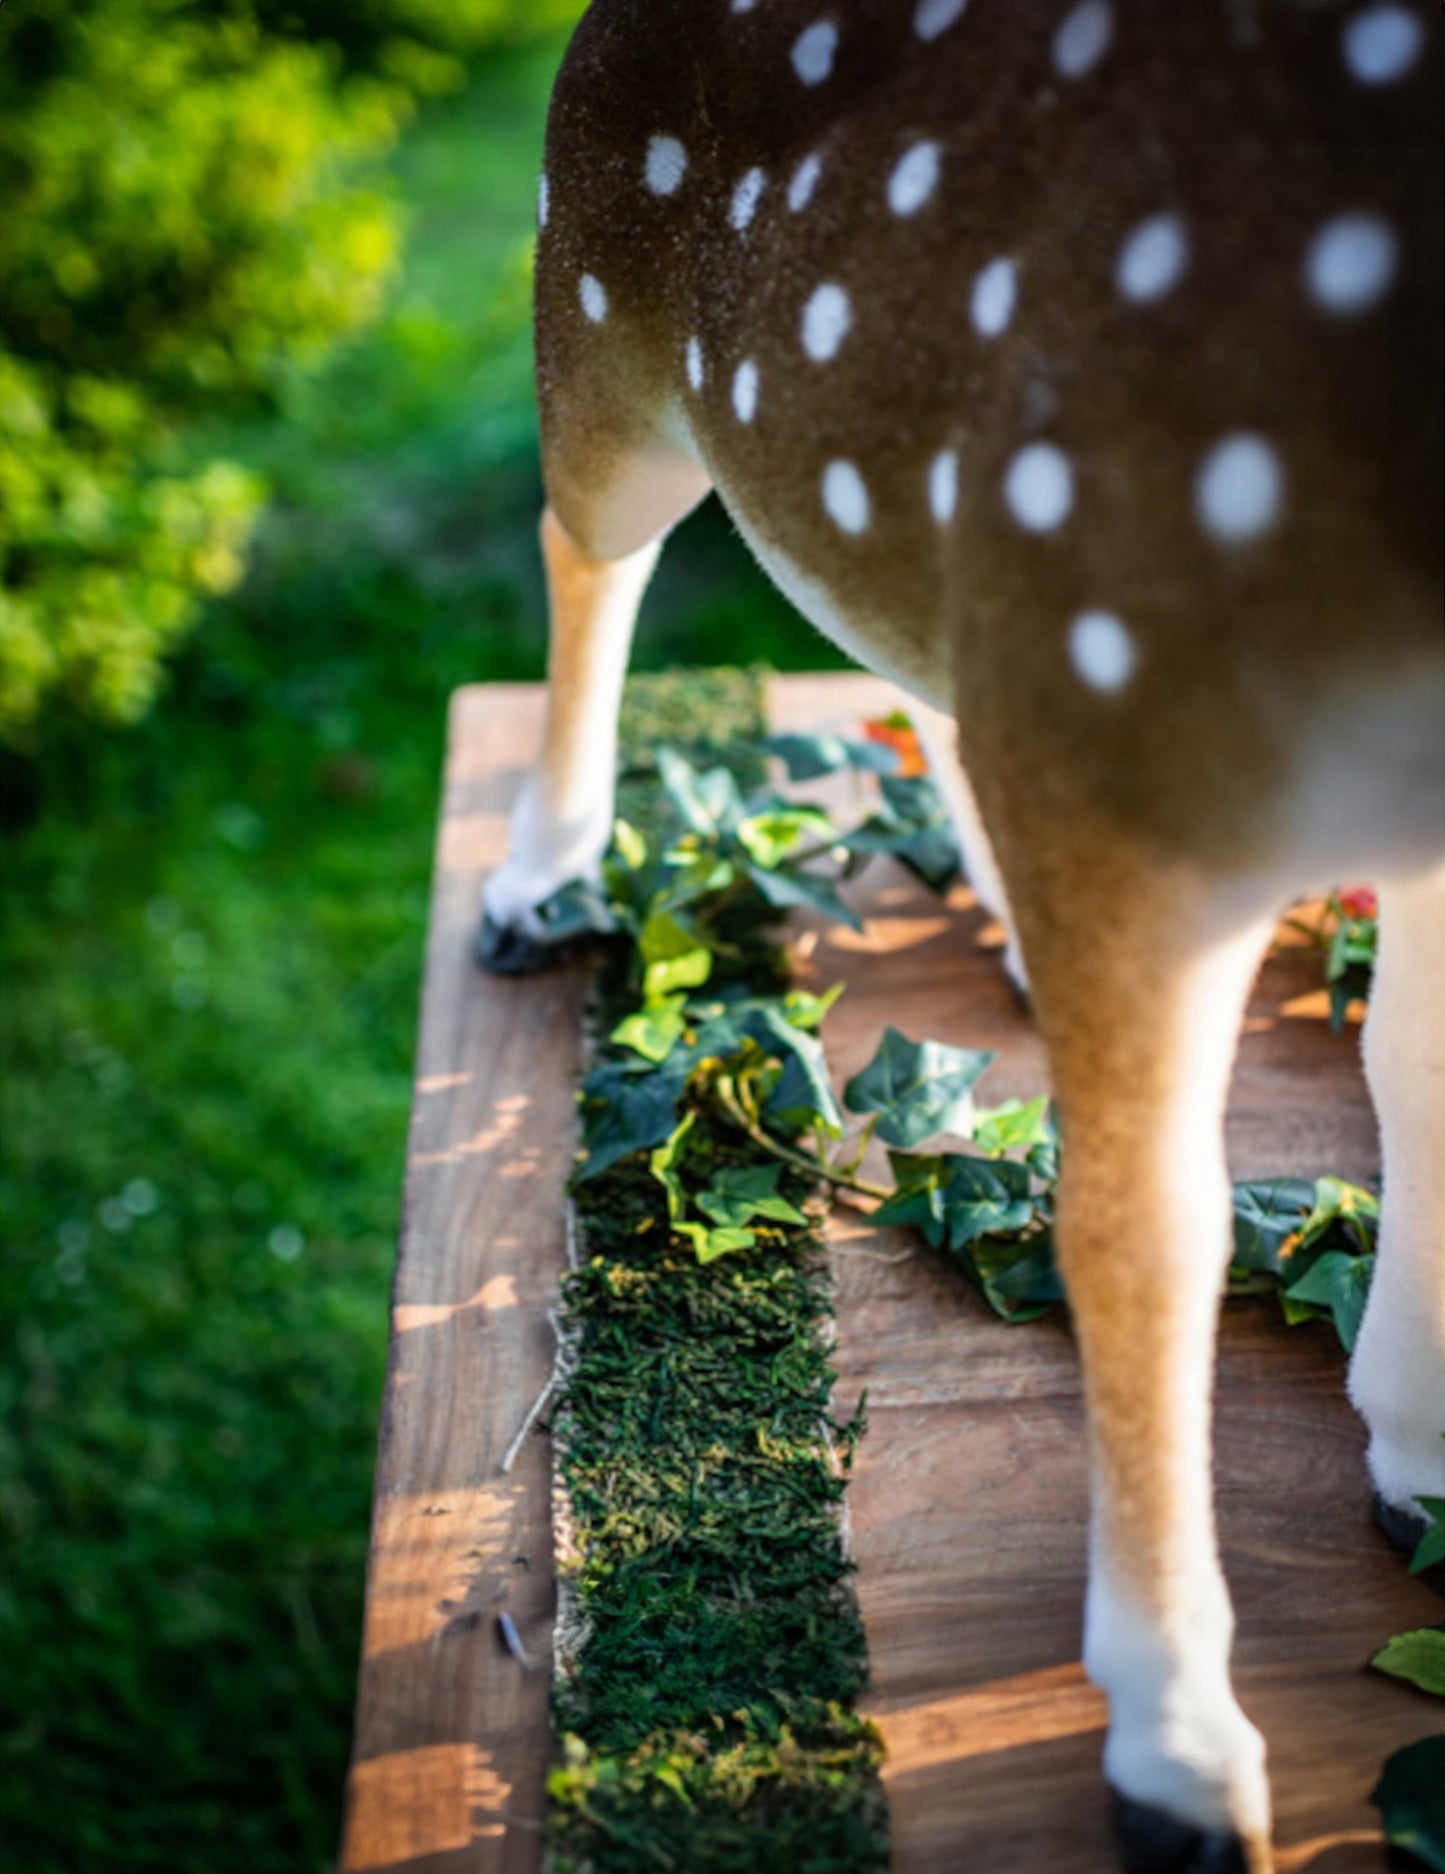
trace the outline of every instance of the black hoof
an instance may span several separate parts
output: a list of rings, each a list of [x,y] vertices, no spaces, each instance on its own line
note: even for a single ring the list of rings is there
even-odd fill
[[[1125,1874],[1249,1874],[1242,1838],[1231,1832],[1206,1830],[1179,1820],[1161,1810],[1126,1796],[1110,1787],[1114,1830]]]
[[[545,943],[515,928],[501,925],[485,914],[475,938],[474,951],[477,962],[489,973],[506,976],[533,974],[547,970],[563,959],[571,946],[567,941]]]
[[[1419,1544],[1431,1526],[1423,1514],[1393,1505],[1376,1492],[1374,1499],[1374,1513],[1377,1524],[1392,1544],[1408,1560],[1412,1558]],[[1420,1579],[1445,1596],[1445,1559],[1421,1571]]]

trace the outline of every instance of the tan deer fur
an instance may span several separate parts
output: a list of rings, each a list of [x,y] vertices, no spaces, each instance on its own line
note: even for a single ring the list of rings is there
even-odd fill
[[[1386,1135],[1381,1265],[1352,1377],[1379,1490],[1397,1508],[1445,1485],[1445,650],[1441,627],[1441,13],[1430,0],[595,0],[566,55],[549,119],[537,262],[537,346],[554,631],[548,740],[486,904],[494,923],[524,930],[546,892],[595,863],[610,832],[616,704],[633,620],[660,537],[712,487],[777,583],[837,642],[955,720],[977,807],[962,834],[980,874],[1002,879],[1054,1072],[1066,1139],[1059,1245],[1084,1363],[1096,1499],[1085,1660],[1113,1703],[1106,1771],[1123,1795],[1202,1833],[1200,1867],[1271,1864],[1262,1744],[1229,1690],[1229,1602],[1216,1555],[1209,1475],[1213,1329],[1230,1240],[1221,1117],[1240,1011],[1274,919],[1291,898],[1346,877],[1379,882],[1385,922],[1367,1059]]]

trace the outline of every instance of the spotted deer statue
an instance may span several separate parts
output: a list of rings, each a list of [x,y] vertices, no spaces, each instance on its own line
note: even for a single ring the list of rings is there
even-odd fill
[[[1382,935],[1363,1049],[1384,1138],[1379,1268],[1350,1373],[1382,1519],[1403,1537],[1445,1487],[1445,643],[1442,627],[1442,12],[1431,0],[594,0],[567,53],[552,100],[539,205],[535,314],[552,633],[545,746],[514,815],[510,857],[486,884],[482,960],[505,972],[547,959],[537,906],[564,881],[594,870],[611,831],[617,708],[635,615],[666,532],[713,488],[764,568],[822,633],[915,696],[942,759],[970,876],[1009,924],[1048,1051],[1066,1139],[1057,1238],[1083,1362],[1094,1496],[1084,1658],[1112,1709],[1104,1758],[1125,1866],[1143,1870],[1268,1870],[1271,1815],[1262,1741],[1230,1689],[1231,1607],[1218,1560],[1210,1481],[1212,1347],[1231,1234],[1221,1117],[1243,1004],[1281,908],[1339,878],[1378,882]]]

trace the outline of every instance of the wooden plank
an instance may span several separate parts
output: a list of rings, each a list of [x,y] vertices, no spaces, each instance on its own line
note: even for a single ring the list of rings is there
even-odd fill
[[[837,1210],[829,1233],[837,1276],[839,1399],[868,1388],[870,1427],[849,1499],[872,1672],[869,1708],[886,1734],[897,1874],[1098,1874],[1112,1865],[1099,1761],[1105,1710],[1078,1665],[1086,1543],[1086,1495],[1077,1368],[1066,1324],[1056,1320],[1012,1329],[903,1233],[871,1232],[857,1214]],[[1388,1634],[1438,1618],[1436,1597],[1405,1573],[1371,1523],[1361,1430],[1342,1393],[1343,1360],[1328,1329],[1284,1329],[1272,1303],[1228,1308],[1219,1359],[1217,1469],[1224,1550],[1239,1619],[1235,1661],[1241,1701],[1269,1738],[1282,1873],[1347,1874],[1381,1866],[1370,1790],[1387,1753],[1433,1727],[1424,1697],[1363,1668]],[[997,964],[998,936],[961,886],[941,905],[892,864],[874,864],[852,895],[868,918],[864,934],[815,926],[797,941],[799,972],[811,986],[848,982],[824,1032],[836,1077],[852,1074],[870,1057],[883,1026],[999,1053],[986,1085],[992,1098],[1035,1094],[1047,1086],[1042,1047]],[[1234,1175],[1337,1172],[1359,1180],[1377,1169],[1376,1137],[1359,1067],[1357,1035],[1330,1035],[1313,961],[1296,946],[1269,959],[1251,1005],[1229,1107],[1228,1138]],[[855,676],[777,680],[771,710],[778,729],[846,728],[899,704],[888,685]]]
[[[552,1591],[548,1453],[543,1439],[528,1439],[510,1475],[501,1474],[501,1458],[550,1371],[554,1347],[546,1316],[564,1260],[561,1192],[574,1148],[574,1089],[584,977],[576,968],[533,979],[487,978],[470,960],[481,878],[505,853],[505,812],[540,744],[543,695],[538,685],[465,688],[453,700],[433,893],[388,1371],[380,1440],[357,1718],[341,1863],[347,1874],[387,1868],[414,1874],[530,1874],[539,1867],[547,1758]],[[536,1664],[528,1672],[497,1642],[496,1614],[506,1608]]]
[[[461,690],[453,701],[379,1463],[357,1728],[341,1868],[428,1874],[531,1874],[540,1864],[552,1586],[546,1447],[531,1439],[507,1478],[499,1461],[551,1367],[546,1309],[563,1262],[560,1193],[570,1160],[582,982],[579,972],[501,983],[474,969],[469,949],[481,877],[504,852],[506,807],[540,740],[542,693],[534,685]],[[851,1505],[874,1678],[871,1706],[888,1735],[898,1869],[1098,1873],[1109,1866],[1098,1766],[1103,1709],[1078,1668],[1085,1511],[1076,1369],[1068,1333],[1058,1321],[1013,1331],[996,1322],[955,1277],[915,1250],[899,1263],[855,1215],[840,1211],[834,1227],[843,1398],[869,1385],[871,1424]],[[1326,1332],[1286,1332],[1263,1304],[1230,1311],[1221,1358],[1219,1466],[1224,1537],[1238,1609],[1241,1696],[1271,1738],[1283,1868],[1335,1874],[1379,1865],[1364,1796],[1387,1750],[1431,1728],[1425,1701],[1361,1668],[1386,1634],[1436,1617],[1430,1593],[1409,1581],[1369,1525],[1359,1429],[1341,1396],[1341,1361]],[[1044,1086],[1043,1052],[997,966],[997,937],[960,887],[943,906],[880,863],[861,884],[868,929],[803,932],[797,947],[806,978],[850,983],[827,1031],[836,1071],[850,1074],[870,1055],[883,1024],[1000,1052],[989,1083],[998,1098]],[[1235,1171],[1369,1174],[1376,1150],[1352,1039],[1328,1034],[1306,958],[1272,960],[1252,1006],[1229,1118]],[[778,727],[818,727],[885,712],[897,699],[871,677],[779,679],[772,700]],[[497,1644],[493,1620],[506,1607],[539,1669],[527,1673]]]

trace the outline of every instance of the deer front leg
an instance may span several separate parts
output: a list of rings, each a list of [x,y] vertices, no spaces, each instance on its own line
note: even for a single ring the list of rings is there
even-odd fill
[[[544,513],[541,530],[551,618],[546,725],[540,762],[524,783],[512,814],[509,857],[485,882],[479,956],[486,967],[500,973],[518,973],[544,967],[551,953],[536,908],[568,881],[594,877],[612,832],[619,706],[636,615],[661,547],[656,540],[617,560],[594,560],[579,549],[550,507]]]
[[[1104,1758],[1124,1864],[1131,1874],[1264,1874],[1270,1865],[1270,1812],[1262,1739],[1235,1702],[1229,1669],[1233,1616],[1217,1553],[1211,1482],[1211,1401],[1216,1322],[1230,1251],[1230,1193],[1223,1148],[1223,1111],[1242,1007],[1270,932],[1266,919],[1211,935],[1211,896],[1200,884],[1082,843],[1091,856],[1088,871],[1059,851],[1036,874],[1010,878],[1060,1105],[1064,1144],[1058,1215],[1058,1252],[1080,1346],[1091,1456],[1092,1530],[1084,1657],[1087,1670],[1109,1697],[1111,1718]]]
[[[1379,1252],[1373,1286],[1350,1370],[1350,1395],[1370,1430],[1369,1462],[1382,1523],[1398,1542],[1412,1546],[1426,1528],[1416,1499],[1445,1495],[1445,1097],[1445,873],[1381,889],[1379,949],[1365,1032],[1364,1055],[1382,1135],[1383,1179]]]

